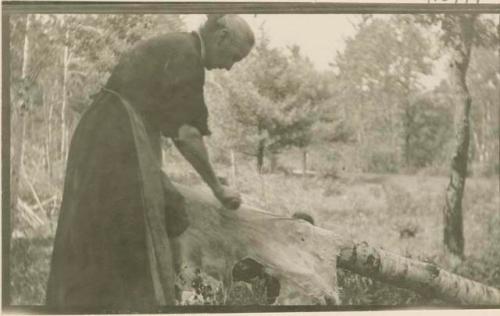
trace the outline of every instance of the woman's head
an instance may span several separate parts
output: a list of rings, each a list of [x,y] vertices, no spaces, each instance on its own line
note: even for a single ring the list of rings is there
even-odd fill
[[[254,34],[247,23],[240,17],[236,15],[208,15],[208,18],[200,30],[205,46],[205,58],[204,62],[207,69],[223,69],[230,70],[233,65],[248,55],[255,42]]]

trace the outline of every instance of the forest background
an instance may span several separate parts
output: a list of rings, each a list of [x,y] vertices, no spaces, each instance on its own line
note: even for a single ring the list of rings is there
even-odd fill
[[[256,28],[256,46],[249,56],[230,71],[213,71],[206,73],[205,98],[209,110],[212,135],[207,141],[212,160],[220,177],[242,192],[245,202],[288,217],[299,211],[311,214],[318,225],[406,256],[436,262],[458,273],[493,286],[500,287],[500,255],[499,172],[499,20],[497,15],[481,15],[475,20],[474,37],[466,78],[472,101],[470,117],[470,145],[467,151],[467,179],[463,202],[463,231],[465,246],[460,263],[450,263],[443,242],[443,208],[450,171],[450,164],[456,145],[455,129],[460,118],[460,109],[448,64],[454,58],[447,37],[446,23],[455,21],[451,16],[387,15],[357,15],[352,18],[353,33],[346,36],[343,50],[331,51],[331,63],[326,69],[319,69],[298,45],[274,46],[265,23]],[[72,133],[95,93],[103,86],[120,55],[140,40],[166,32],[188,31],[185,16],[169,15],[20,14],[10,16],[11,162],[11,304],[34,305],[43,303],[49,263],[64,181],[65,165]],[[439,302],[341,271],[340,281],[343,304],[430,304]],[[175,181],[207,189],[166,138],[163,145],[165,169]],[[258,294],[242,295],[251,289],[242,287],[228,304],[260,304]],[[328,42],[328,33],[322,30],[320,34]],[[200,297],[203,303],[216,301]]]

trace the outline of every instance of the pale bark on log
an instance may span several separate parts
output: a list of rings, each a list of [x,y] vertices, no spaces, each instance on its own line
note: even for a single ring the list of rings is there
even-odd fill
[[[500,290],[446,271],[433,264],[409,259],[390,252],[375,248],[364,243],[360,243],[352,246],[348,245],[342,248],[341,254],[338,259],[338,266],[364,276],[397,286],[415,291],[425,297],[437,298],[448,302],[469,305],[500,305]]]
[[[472,305],[488,304],[495,305],[500,304],[500,294],[499,290],[445,271],[433,264],[408,259],[389,252],[371,247],[363,243],[357,244],[330,231],[313,225],[303,220],[278,216],[268,212],[244,205],[236,211],[225,210],[208,192],[200,192],[192,188],[176,185],[186,199],[190,226],[179,239],[183,249],[183,267],[196,267],[220,280],[229,280],[231,272],[235,264],[245,258],[251,258],[263,265],[268,273],[280,280],[283,294],[290,287],[295,289],[303,296],[315,299],[318,304],[337,300],[336,277],[336,265],[362,275],[403,288],[411,289],[423,295],[441,299],[449,302]]]

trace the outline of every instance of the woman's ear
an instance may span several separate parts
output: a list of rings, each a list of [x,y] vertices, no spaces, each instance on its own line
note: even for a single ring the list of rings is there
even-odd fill
[[[216,41],[219,45],[228,39],[228,37],[229,33],[227,29],[223,28],[216,31]]]

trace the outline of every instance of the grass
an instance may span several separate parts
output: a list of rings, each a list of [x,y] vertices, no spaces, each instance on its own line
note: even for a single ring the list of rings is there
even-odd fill
[[[258,175],[249,163],[239,166],[238,175],[234,180],[229,167],[221,164],[216,167],[242,194],[245,202],[285,216],[290,216],[296,212],[307,212],[313,216],[317,225],[334,231],[345,236],[410,257],[435,262],[448,269],[442,247],[442,220],[441,209],[447,177],[362,174],[344,174],[337,177],[300,177],[279,173]],[[500,213],[498,209],[500,202],[498,178],[472,178],[467,180],[463,204],[466,247],[465,251],[466,259],[458,266],[454,268],[454,272],[500,289],[500,247],[497,242],[500,238]],[[42,238],[35,238],[37,232],[30,232],[27,237],[13,239],[11,246],[11,282],[12,304],[34,305],[43,303],[53,237],[49,234]],[[339,288],[343,305],[439,305],[440,302],[358,276],[346,271],[338,270]],[[184,304],[222,304],[220,284],[215,280],[211,280],[201,272],[196,287],[192,284],[193,291],[189,301],[185,299]],[[266,304],[257,280],[253,287],[245,284],[235,284],[225,303],[229,305]],[[173,180],[197,186],[201,189],[208,190],[198,177],[191,172],[189,166],[177,157],[166,167]]]
[[[49,238],[40,239],[36,238],[17,238],[12,240],[10,253],[11,267],[11,281],[10,279],[11,293],[11,305],[42,305],[45,299],[45,288],[47,283],[53,239]]]

